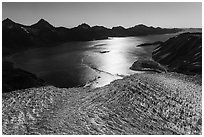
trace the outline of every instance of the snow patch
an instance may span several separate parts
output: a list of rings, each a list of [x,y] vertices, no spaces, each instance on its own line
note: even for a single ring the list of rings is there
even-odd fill
[[[20,28],[23,29],[26,33],[30,33],[29,32],[26,28],[22,27]]]

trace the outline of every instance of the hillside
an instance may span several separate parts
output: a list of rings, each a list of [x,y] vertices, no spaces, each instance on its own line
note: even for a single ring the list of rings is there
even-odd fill
[[[183,33],[176,37],[171,38],[163,43],[162,43],[155,49],[154,50],[152,54],[152,58],[156,61],[163,65],[168,67],[169,69],[169,71],[173,71],[186,74],[201,74],[202,72],[202,33]]]
[[[145,43],[137,46],[156,46],[152,53],[152,58],[148,59],[140,59],[136,60],[130,68],[130,69],[135,70],[149,71],[164,72],[176,72],[191,75],[197,75],[195,74],[201,75],[202,73],[202,33],[185,33],[178,35],[167,40],[167,41],[163,42]]]
[[[156,134],[201,134],[202,128],[202,106],[201,108],[202,92],[201,81],[200,76],[188,76],[176,73],[169,73],[161,74],[136,74],[125,78],[121,80],[117,80],[104,87],[94,89],[84,88],[72,88],[68,89],[62,88],[58,88],[51,86],[21,90],[3,94],[2,107],[2,128],[3,134],[76,134],[130,134],[143,134],[147,135]]]

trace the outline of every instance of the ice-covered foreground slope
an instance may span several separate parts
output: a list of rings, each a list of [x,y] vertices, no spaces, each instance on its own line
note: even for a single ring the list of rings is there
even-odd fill
[[[201,102],[202,98],[201,89],[201,76],[187,76],[182,74],[172,73],[162,73],[158,74],[137,74],[126,77],[121,80],[117,80],[108,85],[107,86],[95,89],[83,88],[72,88],[68,89],[64,88],[58,88],[51,86],[21,90],[3,94],[2,107],[2,128],[3,134],[201,134],[202,121]]]

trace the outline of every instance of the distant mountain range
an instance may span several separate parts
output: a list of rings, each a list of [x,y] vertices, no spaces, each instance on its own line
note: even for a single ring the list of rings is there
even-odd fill
[[[84,23],[73,28],[57,27],[55,27],[45,20],[43,19],[40,20],[36,23],[30,26],[28,26],[13,22],[13,21],[7,18],[8,19],[3,20],[2,25],[2,34],[3,56],[18,52],[24,50],[34,47],[49,46],[59,44],[63,42],[74,41],[89,41],[93,40],[106,39],[109,37],[116,37],[137,36],[153,34],[159,34],[174,33],[178,32],[182,30],[177,28],[171,29],[157,27],[157,28],[153,27],[149,27],[142,24],[137,25],[133,27],[127,29],[121,26],[114,27],[111,29],[107,28],[103,26],[95,26],[91,27],[87,24]]]

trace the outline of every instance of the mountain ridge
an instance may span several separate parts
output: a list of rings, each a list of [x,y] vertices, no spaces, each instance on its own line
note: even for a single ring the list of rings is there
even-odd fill
[[[96,26],[100,26],[104,27],[108,29],[112,29],[114,27],[124,27],[122,28],[126,29],[138,26],[142,27],[146,27],[161,28],[166,28],[164,27],[158,27],[148,26],[144,24],[140,23],[136,25],[131,27],[127,27],[127,28],[120,25],[116,26],[114,26],[111,28],[106,27],[102,25],[95,25],[91,26],[85,22],[80,23],[78,26],[75,26],[77,27],[83,24],[89,25],[91,28]],[[25,26],[33,26],[33,25],[38,23],[41,22],[46,22],[56,28],[63,27],[69,29],[73,28],[75,27],[70,27],[60,26],[57,27],[51,24],[46,20],[42,18],[40,19],[35,23],[28,25],[23,25]],[[20,23],[17,22],[12,20],[13,19],[7,18],[2,21],[3,23],[4,21],[9,20],[17,24],[20,24]],[[174,29],[172,28],[167,28],[170,29]],[[24,24],[21,24],[22,25]]]
[[[49,23],[49,22],[43,19],[40,19],[38,22],[30,26],[30,27],[39,28],[37,29],[48,28],[54,28],[54,26]]]
[[[120,26],[114,27],[111,29],[107,28],[103,26],[91,26],[85,23],[83,23],[73,28],[60,27],[56,27],[51,24],[47,21],[43,19],[41,19],[36,23],[33,24],[29,26],[19,24],[7,18],[7,19],[3,20],[2,23],[2,31],[3,39],[2,37],[3,47],[3,56],[10,55],[17,52],[28,49],[33,48],[45,46],[51,46],[71,41],[90,41],[95,40],[108,39],[108,37],[118,37],[137,36],[155,34],[160,34],[173,33],[181,31],[183,29],[165,29],[150,27],[146,26],[142,24],[136,25],[134,27],[125,29],[124,27]]]

